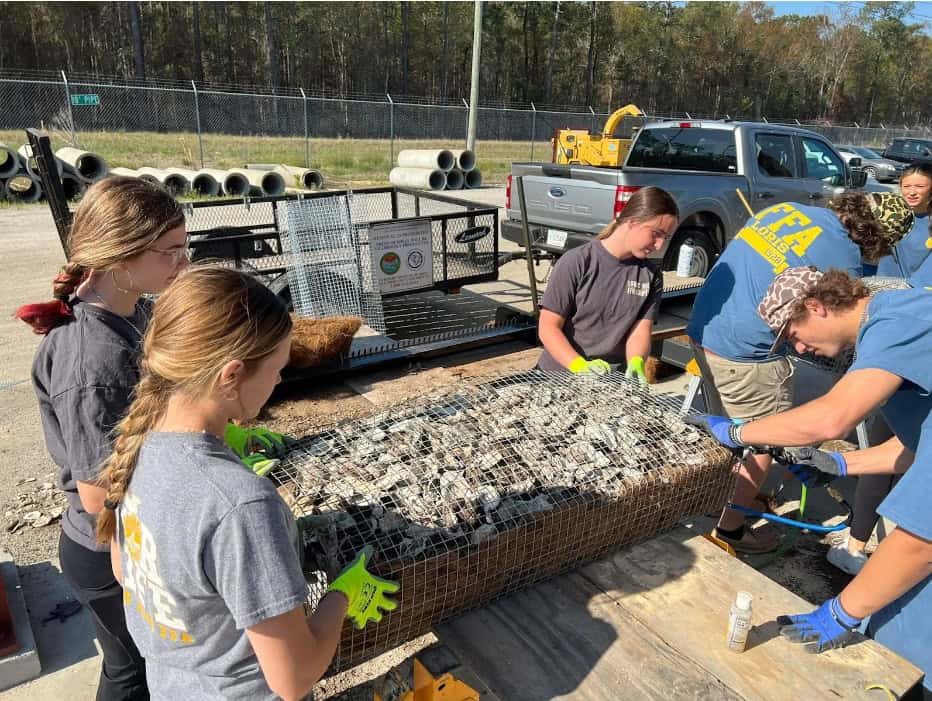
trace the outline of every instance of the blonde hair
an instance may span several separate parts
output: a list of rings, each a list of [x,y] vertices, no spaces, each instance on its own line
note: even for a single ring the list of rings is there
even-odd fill
[[[143,441],[160,419],[171,396],[180,392],[194,398],[204,397],[214,390],[223,366],[232,359],[243,360],[248,372],[273,351],[291,332],[291,319],[282,301],[266,287],[249,275],[229,269],[205,266],[191,269],[174,282],[157,302],[145,335],[140,380],[125,418],[117,426],[113,452],[104,465],[100,480],[107,488],[105,507],[97,519],[97,540],[103,543],[109,542],[116,531],[115,509],[122,499],[132,477]]]
[[[632,195],[619,215],[603,228],[596,238],[601,240],[609,237],[614,231],[616,227],[626,221],[632,221],[640,223],[659,216],[669,215],[678,220],[679,216],[678,207],[673,197],[667,191],[655,186],[646,186],[639,189]]]
[[[52,283],[54,302],[25,305],[15,315],[30,325],[36,333],[44,334],[67,319],[71,314],[67,302],[90,270],[105,270],[143,252],[164,234],[184,224],[185,220],[182,208],[170,194],[160,186],[137,178],[113,176],[104,179],[88,189],[76,210],[68,238],[68,260]]]

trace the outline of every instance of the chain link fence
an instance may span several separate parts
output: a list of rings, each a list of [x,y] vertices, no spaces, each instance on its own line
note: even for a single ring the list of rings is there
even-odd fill
[[[386,94],[377,98],[333,98],[307,95],[303,90],[284,89],[273,95],[185,83],[154,85],[107,80],[71,79],[63,72],[58,77],[0,77],[0,130],[11,132],[41,125],[69,143],[93,150],[119,134],[159,133],[179,135],[164,157],[198,167],[227,166],[231,152],[244,163],[257,159],[259,149],[254,137],[282,137],[281,160],[296,161],[301,153],[306,167],[313,163],[312,139],[362,139],[386,142],[389,162],[393,163],[397,152],[396,140],[438,140],[455,143],[466,140],[468,103],[440,105],[399,101]],[[549,139],[555,130],[568,127],[599,132],[610,114],[590,107],[575,111],[538,110],[532,103],[528,108],[480,107],[477,122],[477,141],[513,142],[529,146],[531,160],[550,160]],[[769,119],[763,121],[801,126],[822,133],[836,143],[883,147],[894,137],[908,136],[932,138],[932,127],[868,127],[802,123],[794,119]],[[618,135],[628,136],[632,125],[645,121],[625,118]],[[701,115],[651,115],[655,118],[697,119]]]

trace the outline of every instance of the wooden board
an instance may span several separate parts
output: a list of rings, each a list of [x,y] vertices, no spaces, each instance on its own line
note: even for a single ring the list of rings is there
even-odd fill
[[[878,701],[884,694],[863,688],[872,683],[884,683],[899,696],[921,680],[922,671],[869,639],[844,649],[813,656],[779,636],[774,619],[779,614],[811,611],[813,606],[685,528],[676,530],[574,572],[542,583],[438,627],[438,636],[495,695],[509,701],[571,698],[576,699],[751,699],[765,701],[861,699]],[[746,652],[737,655],[723,644],[730,606],[738,589],[754,593],[753,625]]]

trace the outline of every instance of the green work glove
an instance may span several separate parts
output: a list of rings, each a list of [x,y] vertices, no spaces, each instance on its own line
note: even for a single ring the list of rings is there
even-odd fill
[[[329,586],[328,591],[339,591],[345,595],[349,603],[347,615],[354,623],[357,629],[363,629],[369,621],[381,622],[383,611],[391,611],[397,608],[397,602],[385,595],[397,592],[401,586],[396,582],[380,578],[370,574],[366,569],[366,563],[372,554],[372,546],[366,546]]]
[[[253,453],[260,452],[269,458],[280,458],[284,456],[292,439],[263,427],[257,427],[249,429],[235,425],[231,422],[227,424],[224,441],[240,458],[244,458]]]
[[[568,366],[568,370],[574,374],[586,374],[605,375],[611,372],[611,366],[605,361],[601,359],[596,359],[588,361],[581,356],[577,356]]]
[[[258,476],[265,476],[280,463],[280,459],[270,458],[261,453],[253,453],[239,459]]]
[[[625,378],[635,378],[640,385],[645,387],[649,384],[645,373],[643,356],[634,356],[628,361],[625,373]]]

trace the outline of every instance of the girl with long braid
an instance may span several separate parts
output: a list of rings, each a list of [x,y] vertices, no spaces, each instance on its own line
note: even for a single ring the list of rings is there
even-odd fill
[[[384,595],[398,590],[398,584],[374,577],[365,570],[368,548],[336,579],[312,616],[304,614],[307,587],[293,543],[298,539],[293,517],[271,482],[248,470],[223,440],[228,419],[252,420],[268,399],[290,354],[291,319],[278,297],[252,277],[229,269],[202,267],[187,272],[159,298],[145,337],[141,378],[102,476],[108,490],[97,525],[98,541],[111,544],[114,573],[123,582],[128,627],[145,659],[152,697],[168,699],[301,699],[329,667],[346,614],[361,628],[397,605]]]

